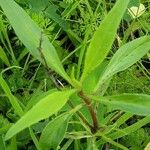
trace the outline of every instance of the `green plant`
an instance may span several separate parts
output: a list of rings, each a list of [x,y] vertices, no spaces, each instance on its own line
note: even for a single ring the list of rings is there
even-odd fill
[[[52,148],[58,150],[64,137],[69,140],[62,146],[62,149],[67,149],[67,143],[69,146],[74,139],[76,150],[80,138],[87,138],[87,145],[83,144],[82,149],[98,149],[106,143],[109,143],[121,149],[127,149],[126,147],[116,142],[115,140],[136,130],[150,122],[150,109],[150,96],[145,94],[128,93],[108,96],[104,94],[109,86],[109,83],[112,77],[118,73],[130,67],[138,61],[149,52],[150,46],[150,36],[146,35],[131,41],[121,46],[109,61],[106,58],[109,53],[116,36],[121,20],[128,6],[129,0],[118,0],[115,5],[100,24],[89,42],[90,31],[91,32],[90,28],[87,29],[85,37],[80,46],[81,46],[77,68],[70,64],[71,68],[71,72],[69,76],[64,68],[55,48],[44,33],[44,32],[14,0],[0,0],[0,5],[19,39],[26,47],[29,52],[45,66],[47,72],[55,87],[41,94],[30,99],[26,105],[13,95],[8,85],[3,76],[6,71],[14,68],[11,67],[1,72],[0,81],[0,85],[8,98],[18,120],[10,127],[6,122],[7,128],[7,132],[1,140],[5,148],[5,144],[3,141],[11,140],[10,144],[7,147],[11,149],[17,149],[16,141],[17,137],[16,135],[28,127],[29,133],[35,145],[38,150],[44,150]],[[118,128],[134,115],[145,116],[145,117],[128,127],[121,129]],[[60,85],[55,78],[53,73],[54,71],[62,77],[67,83],[66,87],[61,83]],[[39,123],[43,123],[42,131],[38,127],[38,133],[35,132],[34,127],[36,123],[40,126]],[[4,63],[9,66],[9,62],[3,50],[2,53]],[[74,115],[82,122],[77,125]],[[117,113],[113,110],[122,110]],[[79,132],[72,132],[74,130],[81,131]],[[41,134],[38,141],[39,131]],[[20,69],[20,67],[15,66],[16,69]],[[72,119],[72,123],[68,122]],[[55,139],[51,137],[55,135]],[[66,105],[68,102],[69,108]],[[69,131],[69,124],[71,131]],[[108,115],[102,115],[108,113]]]

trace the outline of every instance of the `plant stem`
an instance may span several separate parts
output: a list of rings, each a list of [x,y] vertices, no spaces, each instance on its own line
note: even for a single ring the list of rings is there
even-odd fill
[[[93,127],[91,128],[91,132],[94,133],[96,133],[99,128],[98,122],[96,114],[96,112],[95,112],[93,107],[92,106],[91,100],[85,95],[84,94],[82,90],[81,92],[80,90],[79,95],[83,100],[88,108],[92,118],[93,123]]]
[[[41,37],[40,38],[38,50],[39,50],[41,57],[42,61],[43,60],[45,67],[46,70],[50,78],[54,84],[57,88],[58,90],[59,88],[59,86],[54,77],[52,73],[54,72],[50,70],[47,64],[47,62],[44,56],[42,49],[42,31],[41,33]]]
[[[84,124],[88,126],[91,130],[92,133],[95,133],[96,132],[98,128],[98,124],[97,120],[96,115],[93,108],[92,108],[90,100],[88,100],[88,99],[84,97],[84,100],[89,109],[90,112],[93,120],[93,126],[90,124],[89,123],[83,115],[78,111],[76,112],[77,114],[83,122]],[[38,50],[39,50],[41,57],[44,62],[44,63],[46,70],[50,77],[52,81],[58,90],[61,90],[60,86],[58,84],[55,79],[52,75],[51,69],[50,71],[46,61],[42,51],[42,32],[41,34],[41,38],[40,38]],[[73,104],[72,103],[68,101],[68,105],[72,108],[74,108]],[[84,96],[83,93],[80,95]]]
[[[41,34],[41,39],[40,37],[39,47],[38,47],[41,57],[42,58],[44,62],[45,68],[50,77],[51,80],[55,86],[58,90],[61,90],[61,88],[58,84],[54,77],[53,77],[51,69],[50,71],[46,61],[42,51],[42,32]],[[92,126],[93,125],[90,125],[84,116],[78,111],[76,112],[77,114],[83,122],[83,123],[89,127],[91,130]],[[74,108],[73,104],[69,101],[68,100],[68,105],[72,108]]]
[[[91,130],[92,126],[90,123],[89,125],[89,123],[86,119],[79,110],[78,112],[77,110],[76,114],[78,115],[85,125],[87,125]],[[66,102],[68,103],[68,104],[71,108],[75,108],[72,103],[71,101]]]

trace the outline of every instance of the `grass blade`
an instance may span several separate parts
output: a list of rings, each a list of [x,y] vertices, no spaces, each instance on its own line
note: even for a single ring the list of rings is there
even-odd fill
[[[12,94],[9,87],[4,79],[3,78],[1,73],[0,76],[0,84],[2,88],[6,94],[12,106],[16,113],[20,116],[22,116],[24,113],[20,105],[19,104],[19,103],[16,97],[13,95]]]
[[[111,133],[108,135],[107,136],[113,140],[118,139],[122,137],[130,134],[130,133],[134,132],[144,126],[150,122],[150,116],[147,116],[137,122],[133,124],[132,125],[125,128],[116,132],[112,133]],[[100,140],[98,142],[97,140],[97,145],[103,144],[107,142]]]
[[[9,68],[10,64],[6,54],[5,53],[1,46],[0,47],[0,58]]]

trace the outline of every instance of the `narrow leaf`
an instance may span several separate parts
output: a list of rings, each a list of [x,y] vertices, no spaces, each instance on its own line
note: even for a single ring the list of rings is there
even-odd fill
[[[4,11],[5,14],[9,20],[16,33],[19,38],[31,53],[34,57],[38,59],[44,63],[44,61],[40,51],[42,51],[44,57],[48,66],[55,70],[58,73],[65,79],[69,82],[70,82],[70,79],[64,70],[60,60],[59,59],[58,55],[54,47],[49,41],[49,39],[43,34],[42,36],[42,29],[40,29],[37,25],[22,8],[13,0],[0,0],[0,5]],[[39,48],[40,46],[40,39],[41,41],[41,48]]]
[[[17,150],[17,146],[16,137],[13,137],[11,140],[10,144],[8,144],[6,149],[9,150]]]
[[[95,68],[99,65],[100,65],[107,55],[112,45],[116,35],[117,29],[124,14],[129,2],[129,0],[118,0],[113,8],[105,18],[102,22],[100,26],[95,33],[87,50],[85,59],[85,63],[83,73],[81,80],[83,80],[88,73],[89,73]]]
[[[6,150],[5,144],[2,134],[0,137],[0,144],[1,148],[0,146],[1,150]]]
[[[92,96],[90,97],[94,100],[98,100],[99,102],[109,106],[114,109],[119,109],[123,111],[132,113],[137,115],[141,115],[145,116],[150,115],[150,95],[142,94],[125,94],[121,95],[111,96],[101,97],[97,98]]]
[[[3,78],[1,73],[0,75],[0,85],[4,91],[10,102],[13,108],[19,116],[22,116],[23,115],[23,111],[17,99],[14,95],[12,95],[11,91],[5,80]]]
[[[9,60],[8,60],[7,56],[1,46],[0,47],[0,59],[8,66],[10,66]]]
[[[150,123],[150,115],[147,116],[143,118],[137,122],[123,129],[116,132],[110,134],[109,136],[111,139],[115,139],[114,140],[122,137],[130,134],[131,133],[136,131],[147,124]]]
[[[31,10],[36,11],[34,12],[41,13],[49,4],[49,0],[29,0],[27,1],[31,8]]]
[[[96,88],[98,88],[98,87],[112,76],[117,73],[126,69],[131,66],[143,57],[150,49],[150,36],[145,36],[140,38],[139,38],[122,46],[114,55],[113,57],[106,68],[106,69],[103,75],[102,75]]]
[[[47,17],[53,20],[61,26],[59,27],[62,27],[65,31],[70,28],[69,27],[69,26],[65,20],[64,19],[63,20],[61,16],[57,14],[57,6],[56,6],[53,4],[49,4],[49,8],[48,6],[47,8],[44,12]]]
[[[10,128],[6,134],[5,139],[6,140],[10,139],[12,137],[19,132],[28,127],[29,127],[34,124],[38,122],[43,119],[45,119],[52,115],[62,108],[68,100],[69,96],[75,92],[75,90],[69,90],[65,91],[61,91],[63,92],[57,91],[59,92],[54,92],[44,97],[34,106],[22,117],[21,118],[17,123]]]
[[[109,134],[108,137],[114,140],[117,139],[121,138],[122,137],[130,134],[131,133],[136,131],[150,122],[150,116],[149,115],[143,118],[137,122],[131,125],[126,127],[127,128],[116,130],[118,131]],[[100,139],[97,143],[98,145],[103,144],[107,143],[106,142],[105,140],[105,142],[101,140]]]

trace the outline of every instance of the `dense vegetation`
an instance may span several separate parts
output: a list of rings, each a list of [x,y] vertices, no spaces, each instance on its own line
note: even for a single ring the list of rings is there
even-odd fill
[[[0,150],[71,150],[122,150],[150,150],[150,94],[150,25],[150,0],[44,0],[0,0]]]

